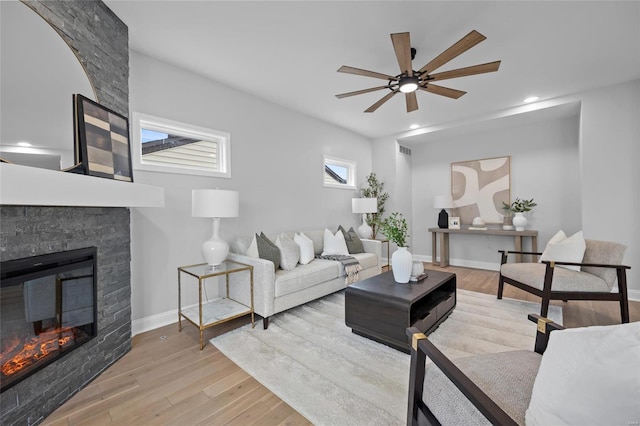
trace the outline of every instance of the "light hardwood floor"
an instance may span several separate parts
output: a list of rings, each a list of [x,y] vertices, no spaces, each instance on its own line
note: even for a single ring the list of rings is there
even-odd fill
[[[178,326],[174,324],[133,337],[132,350],[46,419],[44,425],[133,425],[152,424],[177,425],[310,425],[307,420],[237,366],[209,343],[200,352],[198,330],[190,324],[184,324],[183,331],[178,334]],[[612,302],[571,301],[554,303],[563,306],[564,322],[565,327],[614,324],[620,322],[619,304]],[[496,293],[498,276],[496,272],[454,267],[441,268],[426,264],[426,268],[456,272],[458,288],[492,294]],[[244,317],[238,321],[227,323],[224,328],[205,330],[205,338],[208,339],[248,322]],[[511,286],[505,286],[504,297],[535,301],[539,299]],[[630,302],[630,321],[640,321],[640,302]]]

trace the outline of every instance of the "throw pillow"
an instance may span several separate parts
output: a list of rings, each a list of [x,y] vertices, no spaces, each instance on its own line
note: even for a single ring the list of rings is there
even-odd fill
[[[349,255],[349,253],[345,240],[343,233],[339,230],[334,234],[329,230],[325,228],[324,233],[324,240],[322,256],[329,255]]]
[[[297,234],[297,232],[294,236],[294,241],[299,247],[300,252],[300,256],[299,263],[303,265],[310,263],[315,257],[313,241],[303,233]]]
[[[569,329],[551,332],[548,346],[542,358],[539,370],[534,383],[531,399],[525,417],[526,425],[553,425],[560,424],[623,425],[636,424],[640,418],[640,377],[637,365],[640,358],[640,322],[607,326],[595,326]]]
[[[246,250],[245,254],[250,257],[257,258],[259,258],[259,254],[257,244],[257,234],[254,236]]]
[[[586,248],[586,243],[581,230],[570,237],[567,237],[561,229],[551,238],[542,254],[541,259],[547,261],[582,262]],[[565,265],[558,265],[558,267],[562,267],[568,269],[577,271],[581,270],[579,266]]]
[[[362,242],[352,226],[348,232],[340,225],[338,228],[343,234],[350,255],[351,254],[364,253],[365,251]]]
[[[281,256],[279,248],[271,241],[266,237],[264,233],[262,233],[259,235],[256,234],[256,239],[259,256],[262,259],[272,261],[276,270],[280,267],[280,258]]]
[[[279,248],[280,252],[280,267],[285,270],[289,271],[294,269],[298,263],[300,256],[300,250],[298,245],[292,240],[283,233],[276,238],[275,245]]]

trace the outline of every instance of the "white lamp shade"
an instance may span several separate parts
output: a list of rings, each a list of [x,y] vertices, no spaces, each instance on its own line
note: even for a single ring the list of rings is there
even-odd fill
[[[374,213],[378,211],[377,206],[377,198],[352,198],[352,213]]]
[[[453,208],[453,201],[451,196],[449,195],[438,195],[434,197],[434,203],[433,208],[436,209],[442,209]]]
[[[225,217],[239,217],[239,193],[236,191],[213,189],[194,189],[192,192],[192,217],[199,217],[220,218]]]

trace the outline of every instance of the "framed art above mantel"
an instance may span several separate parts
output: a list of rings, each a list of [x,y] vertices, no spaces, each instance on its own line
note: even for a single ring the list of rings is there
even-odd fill
[[[481,217],[485,223],[499,224],[503,222],[503,202],[510,204],[510,156],[500,157],[458,162],[451,163],[451,191],[453,202],[452,216],[460,217],[460,224],[465,225],[472,224],[474,218]]]

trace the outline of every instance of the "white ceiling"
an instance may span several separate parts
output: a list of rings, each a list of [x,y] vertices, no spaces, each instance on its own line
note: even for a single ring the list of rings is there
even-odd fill
[[[405,132],[413,122],[425,127],[468,120],[520,105],[523,99],[535,93],[544,100],[640,78],[640,1],[585,1],[278,1],[127,1],[105,0],[106,4],[128,25],[131,49],[182,67],[256,96],[373,138]],[[503,61],[498,72],[442,81],[441,85],[469,92],[457,101],[424,92],[417,93],[420,110],[407,114],[403,96],[397,95],[373,113],[362,112],[386,93],[381,91],[338,100],[334,95],[386,84],[383,80],[335,72],[342,64],[393,75],[400,73],[389,34],[410,31],[412,46],[418,49],[413,68],[418,69],[474,29],[485,35],[487,39],[442,67],[441,71],[498,60]]]

